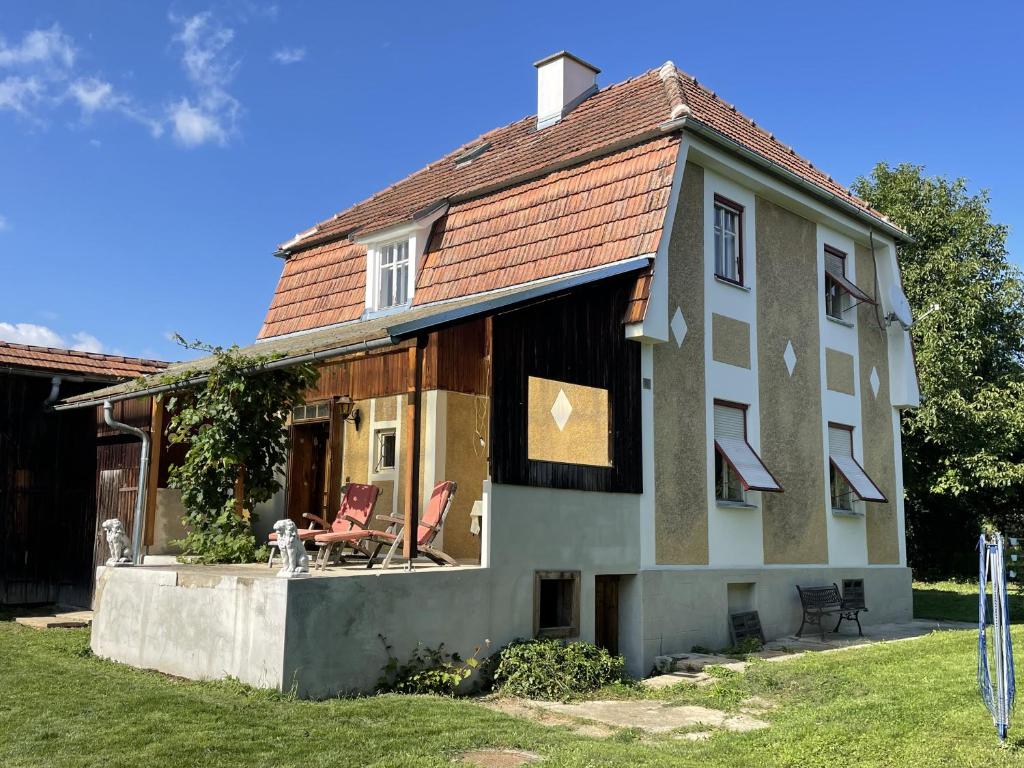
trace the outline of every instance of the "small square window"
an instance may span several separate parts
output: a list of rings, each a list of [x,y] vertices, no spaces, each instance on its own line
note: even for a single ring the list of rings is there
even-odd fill
[[[388,429],[386,430],[377,430],[375,434],[376,458],[374,468],[374,472],[380,472],[392,470],[396,467],[396,433],[394,429]]]
[[[539,638],[548,637],[568,638],[579,636],[580,571],[543,571],[535,573],[534,614],[534,635]]]
[[[714,229],[715,275],[721,279],[741,285],[743,284],[743,262],[742,223],[743,207],[716,194],[714,201]]]

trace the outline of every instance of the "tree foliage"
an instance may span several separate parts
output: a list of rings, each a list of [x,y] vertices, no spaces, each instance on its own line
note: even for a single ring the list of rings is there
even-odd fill
[[[908,555],[918,571],[971,570],[974,538],[984,523],[1015,531],[1020,521],[1016,511],[1024,484],[1024,290],[1018,270],[1007,261],[1006,226],[991,221],[988,193],[970,194],[965,180],[925,176],[922,167],[908,164],[891,167],[884,163],[853,184],[854,191],[905,229],[915,239],[898,250],[904,287],[917,319],[911,329],[922,396],[921,407],[903,415],[904,479],[907,498]]]
[[[276,469],[286,462],[288,446],[287,418],[292,409],[303,402],[304,391],[315,384],[319,373],[311,363],[269,370],[262,369],[273,357],[241,354],[236,346],[226,349],[195,342],[185,346],[209,352],[216,362],[202,374],[208,377],[205,382],[168,397],[166,404],[171,417],[168,433],[169,441],[188,446],[183,464],[171,466],[169,485],[182,491],[187,535],[182,541],[182,555],[204,562],[253,562],[259,553],[252,527],[254,506],[270,500],[281,487]],[[197,372],[189,369],[168,381],[181,384],[196,376]]]

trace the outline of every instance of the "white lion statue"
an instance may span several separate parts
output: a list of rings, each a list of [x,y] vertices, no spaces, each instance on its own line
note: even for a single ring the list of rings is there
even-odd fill
[[[309,559],[304,546],[297,533],[297,527],[293,521],[289,519],[277,520],[273,527],[277,537],[277,544],[283,560],[283,566],[276,575],[281,578],[298,578],[309,577]]]
[[[132,554],[129,539],[125,531],[123,524],[119,519],[113,518],[104,521],[101,526],[104,532],[110,556],[106,561],[107,566],[121,566],[132,563]]]

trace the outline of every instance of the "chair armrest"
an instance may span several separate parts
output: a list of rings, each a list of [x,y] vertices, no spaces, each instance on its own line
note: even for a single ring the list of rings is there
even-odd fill
[[[302,513],[302,517],[314,522],[319,523],[322,528],[326,529],[328,526],[325,520],[319,516],[315,515],[311,513]]]
[[[352,517],[348,515],[344,515],[343,519],[351,523],[355,527],[360,529],[364,529],[367,527],[365,523]]]
[[[382,521],[387,521],[394,524],[404,525],[405,521],[404,517],[400,517],[393,515],[376,515],[375,518]],[[427,524],[421,520],[418,521],[418,525],[425,527],[431,530],[439,530],[437,526]]]

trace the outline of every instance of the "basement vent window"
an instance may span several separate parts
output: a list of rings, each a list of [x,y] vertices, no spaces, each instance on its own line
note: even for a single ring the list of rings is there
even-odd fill
[[[580,610],[580,571],[540,571],[535,573],[534,608],[534,636],[538,638],[570,638],[579,636]]]
[[[454,157],[454,163],[457,168],[466,166],[486,152],[491,146],[491,142],[482,142],[482,143],[471,147]]]
[[[295,423],[315,421],[325,421],[330,419],[330,401],[322,401],[302,405],[295,407],[292,412],[292,422]]]
[[[888,500],[853,456],[853,427],[839,424],[829,423],[830,486],[831,504],[834,513],[849,514],[855,512],[852,501],[859,500],[885,503]]]
[[[715,482],[716,500],[737,505],[745,503],[745,491],[752,490],[778,492],[783,490],[748,441],[746,426],[747,406],[723,401],[714,401],[714,427],[716,470]]]

